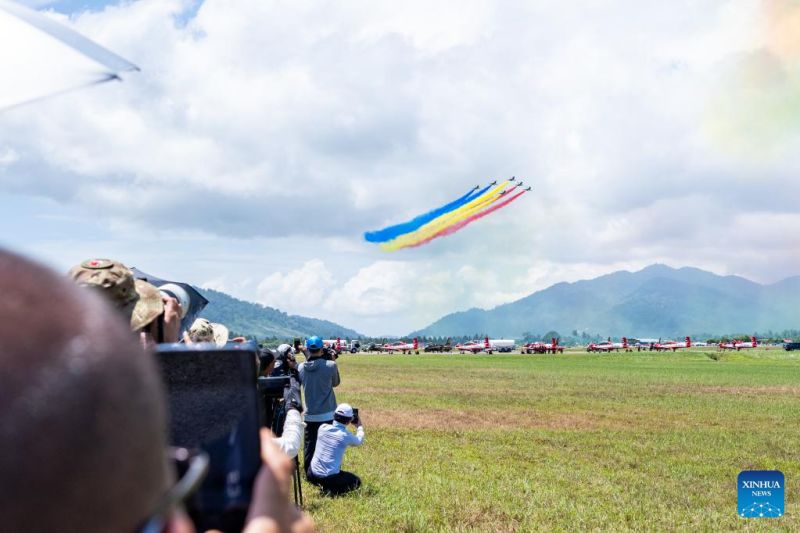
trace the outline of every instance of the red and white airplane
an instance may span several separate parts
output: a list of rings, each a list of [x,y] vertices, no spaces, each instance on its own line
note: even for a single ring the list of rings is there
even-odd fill
[[[592,352],[605,352],[618,351],[621,349],[627,351],[629,348],[628,341],[626,337],[622,337],[622,342],[617,343],[610,340],[599,343],[590,343],[587,347],[587,351]]]
[[[737,351],[743,349],[749,349],[758,347],[758,343],[757,339],[752,335],[749,342],[744,341],[744,342],[740,341],[735,343]]]
[[[657,351],[668,351],[670,350],[675,351],[678,349],[686,349],[692,347],[691,338],[687,336],[684,342],[668,341],[656,343],[652,348]]]
[[[411,343],[403,341],[398,341],[394,343],[390,344],[384,344],[384,350],[386,351],[393,352],[410,353],[413,351],[419,354],[419,348],[418,339],[415,337]]]
[[[753,336],[751,336],[750,341],[743,341],[719,342],[719,348],[723,350],[736,350],[756,348],[758,347],[758,343],[757,339]]]
[[[540,354],[549,353],[554,354],[558,352],[563,354],[564,350],[564,346],[558,344],[558,339],[554,338],[551,338],[551,342],[547,343],[540,341],[532,342],[522,346],[521,352],[529,354],[536,353]]]
[[[469,352],[475,354],[488,349],[489,345],[488,341],[482,341],[475,340],[464,343],[459,343],[454,347],[462,353]]]

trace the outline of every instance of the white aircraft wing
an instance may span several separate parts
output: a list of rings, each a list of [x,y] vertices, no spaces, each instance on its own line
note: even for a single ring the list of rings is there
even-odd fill
[[[93,42],[65,25],[61,24],[41,13],[9,0],[0,0],[0,111],[27,102],[86,86],[119,79],[119,73],[139,70],[137,66]]]

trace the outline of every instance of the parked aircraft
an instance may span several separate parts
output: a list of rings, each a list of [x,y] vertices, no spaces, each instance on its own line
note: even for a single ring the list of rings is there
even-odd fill
[[[485,346],[483,342],[475,340],[464,343],[459,343],[454,347],[461,353],[470,352],[475,354],[480,352],[484,350]]]
[[[691,338],[687,336],[684,342],[668,341],[657,343],[651,348],[658,351],[668,351],[670,350],[675,351],[678,349],[684,349],[692,347]]]
[[[750,341],[733,341],[734,349],[738,351],[742,349],[749,349],[758,347],[758,341],[754,336],[750,336]]]
[[[623,337],[621,342],[612,342],[610,339],[606,341],[599,343],[590,343],[587,347],[587,351],[592,352],[606,352],[617,351],[621,350],[629,351],[629,349],[627,337]]]
[[[547,343],[539,341],[533,342],[522,346],[521,352],[529,354],[536,353],[542,354],[547,353],[564,353],[564,346],[558,344],[558,339],[554,338],[551,338],[551,342]]]
[[[413,351],[418,354],[419,352],[419,348],[418,339],[415,337],[411,343],[403,341],[398,341],[394,343],[384,345],[384,350],[392,352],[410,353]]]

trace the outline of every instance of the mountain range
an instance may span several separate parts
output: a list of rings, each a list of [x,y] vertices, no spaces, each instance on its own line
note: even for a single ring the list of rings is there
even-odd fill
[[[748,334],[757,331],[792,329],[800,326],[800,276],[794,276],[773,284],[763,285],[738,276],[721,276],[695,268],[687,267],[677,269],[656,263],[637,272],[619,271],[593,279],[570,283],[562,282],[515,301],[486,310],[476,308],[446,315],[424,329],[413,332],[408,336],[447,336],[470,335],[480,332],[496,337],[521,338],[528,332],[556,331],[566,333],[574,331],[613,336],[652,337],[738,333]]]
[[[231,331],[241,335],[254,336],[260,339],[267,338],[291,339],[295,337],[305,338],[315,334],[326,338],[353,338],[361,336],[358,332],[329,321],[295,315],[290,315],[277,309],[237,299],[219,291],[194,287],[210,302],[200,315],[210,321],[225,324]]]

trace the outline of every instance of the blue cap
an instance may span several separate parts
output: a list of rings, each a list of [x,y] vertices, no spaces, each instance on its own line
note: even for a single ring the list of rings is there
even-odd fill
[[[306,342],[306,347],[310,350],[319,350],[323,348],[323,340],[318,336],[313,336],[308,338]]]

